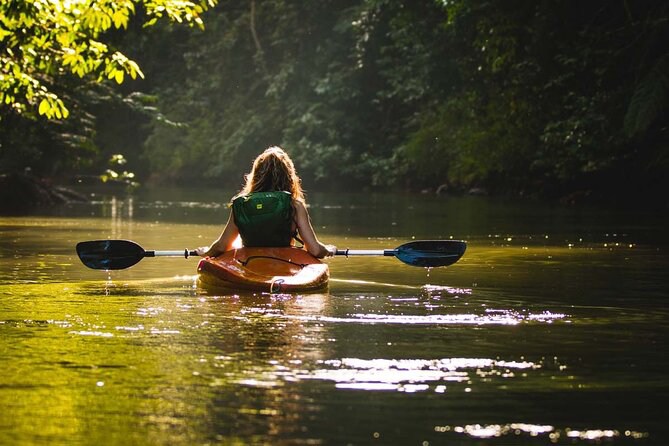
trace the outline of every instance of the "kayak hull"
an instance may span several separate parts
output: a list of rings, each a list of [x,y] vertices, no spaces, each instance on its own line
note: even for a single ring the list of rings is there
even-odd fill
[[[273,292],[288,292],[314,290],[325,287],[329,279],[328,265],[310,255],[306,250],[290,247],[283,247],[263,248],[249,247],[230,250],[215,258],[208,257],[200,260],[197,268],[200,283],[208,287],[240,289]]]

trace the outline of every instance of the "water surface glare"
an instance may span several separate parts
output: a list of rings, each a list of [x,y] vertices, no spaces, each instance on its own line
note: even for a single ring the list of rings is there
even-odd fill
[[[476,197],[435,197],[418,195],[310,194],[310,213],[320,238],[343,248],[382,249],[419,239],[467,239],[466,256],[450,268],[415,269],[391,258],[336,258],[328,260],[332,278],[328,288],[314,293],[276,294],[204,290],[196,285],[195,259],[145,259],[128,270],[104,272],[83,268],[73,251],[77,241],[110,238],[135,240],[147,249],[182,249],[205,245],[217,236],[227,213],[219,191],[144,190],[133,198],[97,196],[94,204],[43,210],[37,215],[0,218],[0,444],[665,444],[669,439],[666,416],[669,325],[666,216],[622,213],[597,209],[569,209],[530,203],[511,203]]]

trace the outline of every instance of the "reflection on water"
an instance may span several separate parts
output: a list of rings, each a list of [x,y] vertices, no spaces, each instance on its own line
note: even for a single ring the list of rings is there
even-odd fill
[[[147,249],[181,249],[204,245],[216,237],[228,212],[218,191],[181,191],[145,191],[133,198],[98,198],[95,204],[51,211],[61,215],[1,218],[0,227],[0,444],[38,443],[202,444],[206,443],[429,444],[664,443],[669,434],[662,408],[669,393],[666,377],[669,320],[665,217],[646,219],[595,210],[571,210],[477,199],[415,196],[312,194],[310,212],[321,238],[344,248],[391,248],[415,238],[467,238],[468,254],[453,267],[428,271],[387,258],[330,258],[332,280],[326,292],[295,295],[239,292],[226,294],[199,289],[194,278],[196,259],[146,259],[128,270],[108,272],[86,270],[77,259],[73,246],[82,239],[131,238]]]
[[[605,440],[623,436],[629,439],[642,439],[648,437],[648,433],[626,430],[623,432],[613,429],[596,429],[578,430],[567,428],[561,429],[557,429],[549,425],[536,425],[524,423],[512,423],[501,425],[478,425],[480,424],[461,426],[435,426],[435,432],[453,432],[467,435],[478,438],[490,438],[511,435],[521,436],[526,435],[533,437],[542,436],[546,436],[551,442],[556,443],[561,439],[580,440],[586,440],[598,442]]]
[[[524,322],[532,321],[545,322],[552,322],[553,320],[565,318],[565,314],[556,314],[546,311],[539,314],[533,314],[523,315],[516,312],[501,310],[484,310],[492,314],[486,315],[467,314],[433,315],[420,316],[365,314],[352,314],[347,317],[297,317],[305,321],[310,320],[314,321],[333,322],[368,323],[399,324],[465,324],[484,325],[491,324],[514,325]]]
[[[515,376],[511,370],[538,369],[542,365],[524,361],[520,362],[495,360],[480,358],[453,358],[430,360],[407,359],[403,360],[344,358],[339,360],[321,360],[308,369],[292,369],[283,365],[274,364],[275,370],[269,376],[293,381],[311,379],[335,382],[337,388],[365,390],[396,390],[402,392],[410,392],[432,390],[438,393],[444,393],[448,387],[440,382],[465,382],[472,385],[469,369],[480,379],[490,381],[494,377],[510,378]],[[472,387],[464,387],[463,391],[470,392]],[[269,378],[262,382],[272,382]],[[248,382],[239,382],[245,384],[254,385]],[[428,382],[434,385],[419,384]],[[521,376],[528,376],[525,372]],[[280,374],[275,373],[280,370]]]

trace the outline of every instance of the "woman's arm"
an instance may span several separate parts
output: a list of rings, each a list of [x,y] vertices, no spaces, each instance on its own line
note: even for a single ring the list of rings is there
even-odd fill
[[[299,234],[308,252],[315,257],[320,258],[329,256],[333,256],[336,251],[336,247],[332,245],[324,245],[318,240],[311,224],[309,215],[305,205],[301,201],[295,200],[296,220]]]
[[[209,247],[201,247],[196,250],[197,254],[203,257],[215,257],[232,248],[233,243],[240,234],[232,216],[232,210],[227,223],[219,238]]]

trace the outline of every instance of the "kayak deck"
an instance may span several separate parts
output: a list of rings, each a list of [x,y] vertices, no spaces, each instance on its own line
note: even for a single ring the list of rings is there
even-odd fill
[[[309,254],[306,250],[290,247],[261,248],[250,247],[230,250],[215,258],[203,258],[198,265],[199,281],[206,286],[276,292],[287,292],[319,289],[326,286],[329,278],[328,265]]]

